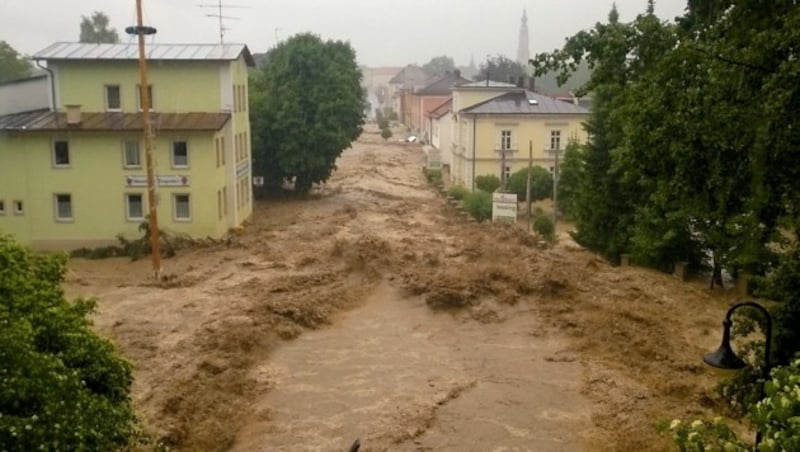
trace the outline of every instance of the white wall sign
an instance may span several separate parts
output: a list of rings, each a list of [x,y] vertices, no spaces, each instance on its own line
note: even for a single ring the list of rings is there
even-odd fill
[[[190,181],[189,176],[175,175],[156,175],[157,182],[157,186],[166,187],[185,187],[190,185]],[[147,176],[141,175],[132,175],[130,176],[125,176],[125,185],[129,187],[147,187]]]
[[[253,177],[253,185],[257,187],[262,187],[264,184],[264,177],[260,176],[257,176]]]
[[[492,218],[493,222],[501,221],[505,222],[516,223],[517,219],[517,194],[501,193],[493,193]]]

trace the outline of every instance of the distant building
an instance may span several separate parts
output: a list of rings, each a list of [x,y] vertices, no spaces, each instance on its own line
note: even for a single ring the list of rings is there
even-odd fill
[[[0,230],[15,236],[22,243],[38,249],[66,249],[115,243],[117,233],[129,238],[141,236],[138,228],[149,212],[147,194],[137,46],[126,44],[55,43],[34,55],[33,59],[46,62],[52,76],[45,85],[45,94],[52,102],[49,108],[0,116]],[[158,214],[161,228],[195,237],[221,237],[248,218],[252,213],[251,163],[247,68],[255,65],[248,49],[242,44],[198,45],[149,44],[148,48],[150,92],[153,104],[154,154],[158,179]]]
[[[487,174],[497,175],[501,180],[506,179],[515,171],[527,167],[529,144],[533,149],[533,164],[553,170],[556,154],[565,148],[569,140],[585,142],[587,137],[582,125],[588,118],[590,112],[581,106],[555,99],[508,83],[490,82],[478,82],[457,87],[453,91],[453,118],[451,179],[455,183],[474,190],[474,177]]]
[[[426,81],[430,80],[431,75],[420,67],[415,65],[408,65],[393,77],[389,82],[390,87],[389,92],[394,112],[397,113],[399,119],[406,125],[406,118],[410,115],[408,103],[409,99],[409,94],[425,86]]]
[[[449,168],[452,162],[452,135],[453,123],[452,106],[453,100],[450,96],[447,100],[427,114],[427,118],[430,122],[431,138],[431,145],[441,152],[442,164]]]
[[[392,108],[392,100],[390,86],[390,81],[404,68],[400,67],[378,67],[372,68],[364,67],[362,70],[362,87],[366,89],[368,94],[373,100],[377,100],[377,103],[373,104],[373,111],[379,108]]]
[[[425,141],[430,141],[430,122],[425,120],[426,115],[450,98],[452,90],[456,86],[471,82],[471,80],[466,79],[461,76],[460,71],[456,70],[443,76],[434,78],[428,81],[425,86],[412,92],[407,93],[408,100],[407,103],[408,108],[404,120],[404,124],[410,128],[414,133],[420,134]]]

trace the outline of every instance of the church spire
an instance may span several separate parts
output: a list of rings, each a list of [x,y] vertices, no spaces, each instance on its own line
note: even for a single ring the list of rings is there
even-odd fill
[[[517,62],[523,66],[527,65],[530,57],[529,50],[529,36],[527,22],[528,22],[526,10],[524,8],[523,12],[519,34],[519,38],[517,54]]]

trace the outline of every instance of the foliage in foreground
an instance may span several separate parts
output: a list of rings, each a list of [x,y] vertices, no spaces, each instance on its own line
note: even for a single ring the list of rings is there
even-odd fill
[[[135,417],[130,403],[129,392],[132,380],[130,364],[118,356],[111,342],[97,336],[91,329],[88,314],[95,308],[92,300],[78,299],[71,303],[66,300],[60,286],[66,271],[66,258],[62,255],[45,256],[35,254],[15,243],[9,236],[0,235],[0,356],[0,450],[115,450],[128,444],[135,433]]]
[[[365,101],[360,85],[361,73],[356,62],[355,52],[348,42],[324,40],[314,34],[297,34],[268,51],[268,64],[252,76],[250,97],[251,101],[250,117],[252,126],[254,158],[257,163],[257,172],[263,175],[268,188],[277,189],[286,181],[294,181],[295,191],[307,194],[313,184],[326,181],[334,170],[336,159],[361,134]]]
[[[549,216],[542,214],[537,214],[533,220],[532,227],[534,231],[550,242],[554,242],[556,237],[555,232],[555,227],[553,221]]]
[[[467,188],[458,185],[454,185],[448,189],[447,194],[457,200],[462,200],[471,192]]]
[[[765,384],[766,397],[753,407],[748,415],[754,428],[762,433],[762,439],[758,448],[759,452],[795,451],[800,450],[800,359],[795,359],[791,365],[777,368],[772,371],[772,379]],[[710,451],[743,452],[753,450],[753,446],[738,438],[731,428],[723,422],[720,417],[711,421],[697,420],[690,423],[685,423],[679,420],[673,420],[669,427],[673,434],[673,438],[681,451]],[[666,431],[666,426],[661,427]]]
[[[476,189],[489,193],[495,192],[501,185],[500,179],[497,175],[491,174],[481,175],[475,178],[475,185]]]

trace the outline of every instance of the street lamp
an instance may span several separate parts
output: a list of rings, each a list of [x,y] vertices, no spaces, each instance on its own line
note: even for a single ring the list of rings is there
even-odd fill
[[[756,309],[762,313],[766,320],[765,338],[764,365],[762,369],[762,381],[760,387],[760,399],[765,398],[765,383],[769,379],[771,367],[770,362],[770,355],[772,335],[772,319],[767,309],[757,303],[750,301],[735,304],[729,309],[723,322],[723,336],[721,344],[715,352],[705,355],[703,360],[706,364],[720,369],[737,370],[746,367],[746,363],[736,355],[731,346],[730,341],[730,331],[732,324],[731,318],[734,311],[742,307],[751,307]],[[761,438],[761,432],[757,430],[755,442],[756,450]]]

